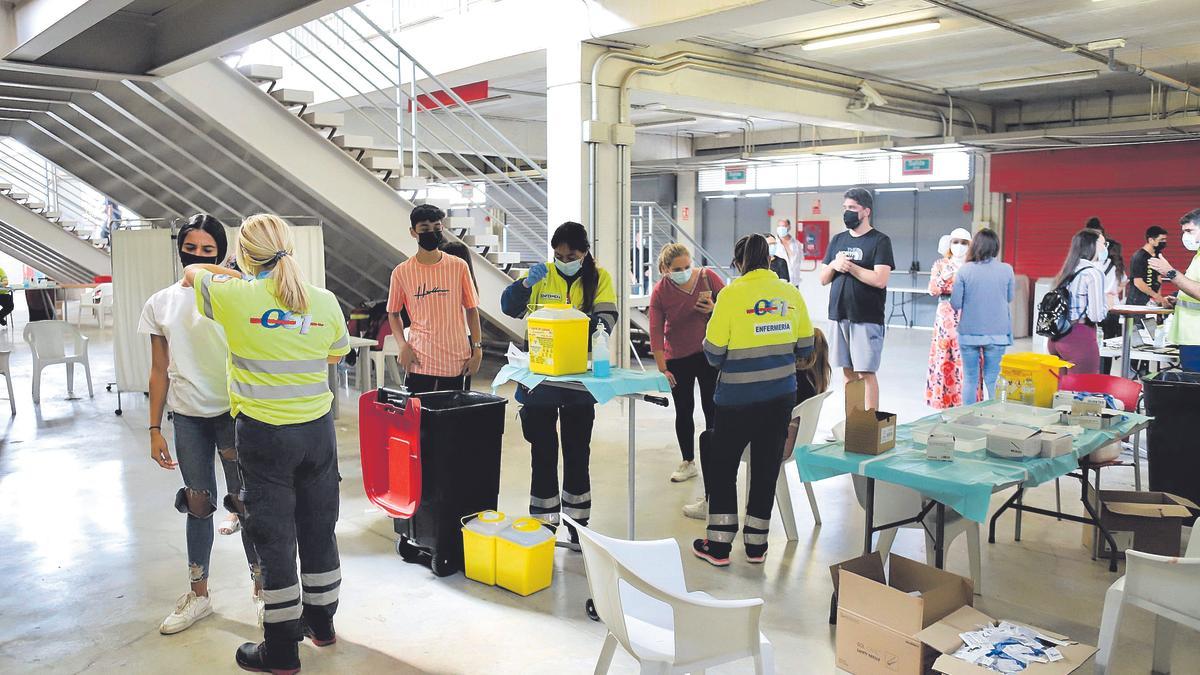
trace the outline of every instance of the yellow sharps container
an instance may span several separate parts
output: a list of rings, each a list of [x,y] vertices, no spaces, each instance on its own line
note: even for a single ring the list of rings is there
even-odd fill
[[[500,534],[496,541],[496,584],[522,596],[526,596],[549,587],[552,581],[555,540],[555,534],[540,520],[533,518],[519,518]]]
[[[464,572],[467,578],[489,585],[496,585],[496,549],[497,535],[510,525],[510,519],[502,512],[488,510],[464,518],[465,523],[462,529],[462,535],[464,554]]]
[[[1059,373],[1061,368],[1069,368],[1075,365],[1053,355],[1030,352],[1007,353],[1001,359],[1001,374],[1010,384],[1010,392],[1015,389],[1015,397],[1011,392],[1007,400],[1042,407],[1052,407],[1053,398],[1059,387]],[[1035,391],[1033,401],[1022,400],[1021,386],[1027,379],[1032,381]]]
[[[535,373],[553,376],[570,375],[584,373],[588,371],[588,337],[589,319],[587,315],[571,306],[564,304],[552,304],[543,306],[530,314],[527,320],[527,335],[529,347],[530,370]]]

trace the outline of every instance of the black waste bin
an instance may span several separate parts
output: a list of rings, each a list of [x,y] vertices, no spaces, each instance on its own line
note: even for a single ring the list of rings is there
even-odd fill
[[[1200,372],[1164,371],[1143,378],[1145,402],[1148,415],[1153,416],[1148,432],[1149,489],[1153,491],[1170,492],[1200,504],[1200,444],[1197,440],[1196,420],[1200,413]]]
[[[460,520],[466,515],[497,508],[502,446],[507,399],[485,393],[470,391],[442,391],[416,395],[420,403],[421,499],[412,518],[394,518],[394,529],[398,535],[397,552],[409,562],[427,562],[436,576],[447,576],[463,569],[463,551]]]

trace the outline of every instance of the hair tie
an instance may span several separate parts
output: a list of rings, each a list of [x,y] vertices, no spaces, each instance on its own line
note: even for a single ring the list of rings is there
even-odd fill
[[[281,259],[289,254],[286,250],[281,250],[276,252],[269,262],[268,264],[273,264],[277,262]]]

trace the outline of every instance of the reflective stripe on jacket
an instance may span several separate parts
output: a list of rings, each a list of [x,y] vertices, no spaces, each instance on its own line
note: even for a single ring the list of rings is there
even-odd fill
[[[1180,291],[1177,297],[1177,303],[1170,333],[1167,339],[1172,343],[1178,345],[1200,345],[1200,301]],[[1200,252],[1192,260],[1185,275],[1189,279],[1200,283]]]

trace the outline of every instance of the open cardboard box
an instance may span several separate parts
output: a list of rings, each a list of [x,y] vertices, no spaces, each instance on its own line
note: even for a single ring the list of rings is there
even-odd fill
[[[1125,549],[1130,547],[1142,552],[1174,557],[1182,554],[1182,528],[1184,521],[1199,513],[1200,508],[1188,499],[1164,492],[1100,490],[1100,521],[1117,542],[1119,558],[1123,558]],[[1083,544],[1087,547],[1092,547],[1094,527],[1085,525],[1083,529]],[[1113,555],[1102,536],[1097,556],[1107,558]],[[1096,494],[1095,489],[1088,484],[1088,500],[1095,504]]]
[[[991,626],[998,622],[971,606],[963,606],[918,633],[917,637],[939,654],[933,665],[933,671],[947,675],[995,675],[995,671],[983,668],[954,657],[953,653],[964,645],[958,634],[978,630],[986,625]],[[1064,659],[1050,663],[1033,663],[1021,671],[1022,675],[1065,675],[1078,669],[1097,651],[1096,647],[1075,643],[1057,646]],[[1045,636],[1061,642],[1069,642],[1069,638],[1037,627],[1022,624]]]
[[[884,565],[879,553],[875,552],[831,567],[837,600],[836,663],[839,668],[856,675],[874,675],[879,672],[900,675],[924,675],[939,654],[925,647],[917,636],[921,631],[959,608],[973,603],[973,584],[969,579],[893,554],[889,556],[888,575],[884,574]]]
[[[846,384],[845,393],[845,406],[846,414],[844,447],[847,451],[861,454],[878,455],[895,447],[897,420],[896,414],[866,409],[866,386],[862,379]]]

